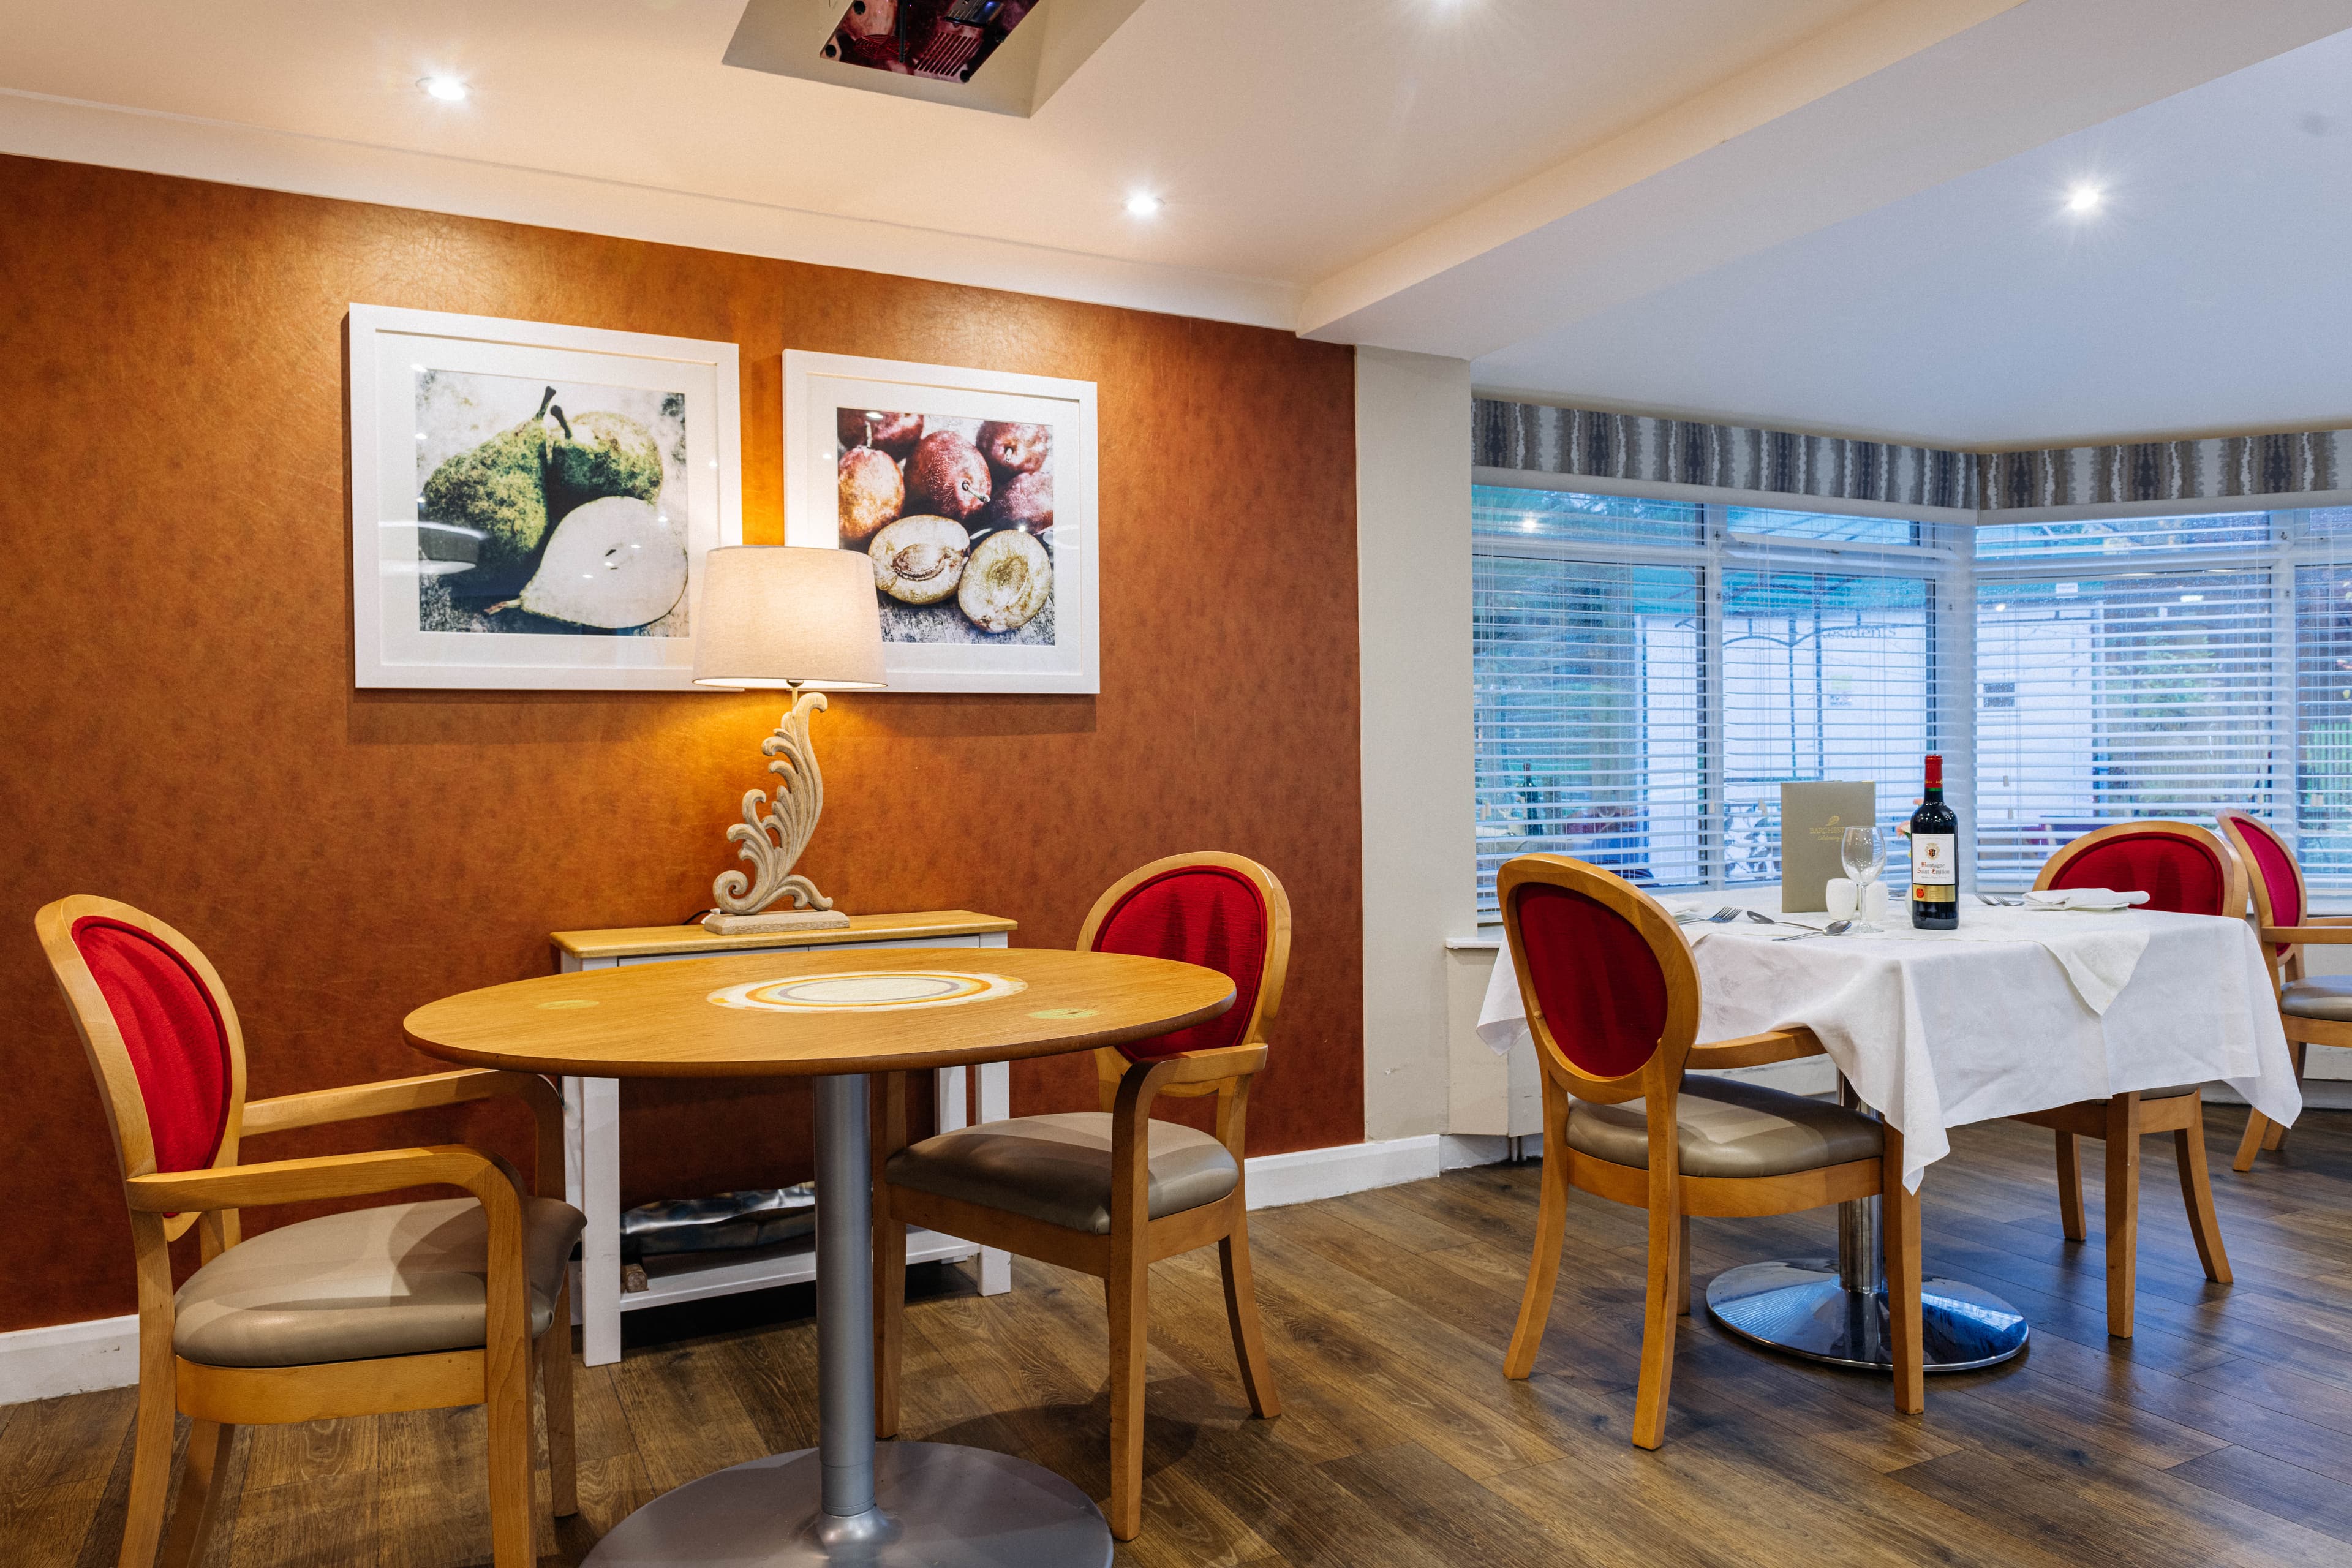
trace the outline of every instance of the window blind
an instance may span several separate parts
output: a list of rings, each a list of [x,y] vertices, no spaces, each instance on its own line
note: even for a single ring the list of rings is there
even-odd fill
[[[1942,578],[1955,557],[1912,521],[1479,487],[1474,493],[1477,887],[1480,918],[1496,916],[1495,877],[1504,860],[1529,851],[1573,855],[1652,888],[1718,887],[1778,879],[1779,784],[1790,779],[1874,780],[1885,826],[1906,821],[1917,793],[1918,756],[1932,744],[1937,608],[1950,598]],[[1887,876],[1900,880],[1906,860],[1895,839]]]
[[[1661,549],[1662,560],[1640,563],[1482,548],[1473,561],[1477,877],[1481,919],[1496,914],[1495,875],[1503,862],[1524,852],[1569,854],[1650,885],[1696,879],[1701,863],[1704,573],[1696,554],[1697,508],[1481,488],[1473,513],[1475,531],[1524,549],[1529,542],[1581,544],[1605,556],[1643,547]]]
[[[1990,526],[1979,530],[1976,637],[1977,874],[1983,886],[2026,887],[2053,849],[2107,822],[2155,817],[2209,822],[2218,807],[2244,806],[2293,830],[2293,748],[2281,742],[2292,731],[2290,566],[2277,558],[2269,513],[2093,523]]]
[[[1904,881],[1908,863],[1905,842],[1893,829],[1906,824],[1921,793],[1921,758],[1935,746],[1929,677],[1934,653],[1930,580],[1920,576],[1790,570],[1782,555],[1774,569],[1727,571],[1723,598],[1725,884],[1778,880],[1780,784],[1784,780],[1874,782],[1881,826],[1889,830],[1885,880]]]

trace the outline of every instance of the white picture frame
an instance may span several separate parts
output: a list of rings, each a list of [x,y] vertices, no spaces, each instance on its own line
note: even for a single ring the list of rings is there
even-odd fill
[[[991,531],[1028,531],[1048,552],[1051,571],[1050,612],[1005,634],[993,634],[957,611],[960,595],[920,608],[898,605],[877,587],[884,613],[886,668],[889,689],[919,692],[1098,693],[1100,689],[1097,387],[1092,382],[791,350],[785,351],[782,384],[787,543],[824,548],[860,548],[845,541],[840,476],[845,446],[841,415],[862,408],[923,416],[929,433],[1001,421],[1045,425],[1052,431],[1043,473],[1050,480],[1048,521],[1043,528],[1015,529],[984,509],[967,521],[975,551]],[[1008,499],[1006,470],[989,464],[1000,503]],[[911,455],[898,460],[902,484],[913,460]],[[904,516],[920,515],[910,489]]]
[[[351,303],[348,315],[354,684],[361,689],[691,690],[692,630],[703,556],[712,548],[741,542],[740,348],[728,342]],[[527,424],[533,397],[542,388],[541,422],[551,434],[574,435],[556,395],[604,416],[620,451],[627,494],[560,487],[551,458],[541,502],[551,518],[530,543],[527,521],[488,545],[496,529],[427,514],[459,512],[444,487],[429,509],[425,498],[447,458]],[[684,551],[684,583],[656,620],[634,626],[614,625],[642,609],[604,610],[599,601],[551,599],[537,575],[581,495],[608,502],[598,517],[633,527],[649,514],[648,533],[623,536],[629,550],[653,549],[662,563],[630,604],[653,604],[675,579],[672,551]],[[528,603],[604,618],[596,627],[519,609]],[[574,533],[565,559],[579,555],[584,531]]]

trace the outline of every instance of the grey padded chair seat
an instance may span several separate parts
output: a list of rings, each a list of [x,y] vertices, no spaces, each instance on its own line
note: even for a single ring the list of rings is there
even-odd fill
[[[469,1197],[390,1205],[299,1222],[246,1239],[200,1268],[177,1292],[174,1348],[180,1357],[206,1365],[258,1367],[331,1363],[482,1347],[485,1343],[488,1225],[479,1203]],[[530,1331],[534,1338],[551,1326],[563,1268],[585,1225],[581,1212],[553,1198],[524,1198],[524,1262],[530,1283]]]
[[[1037,1115],[981,1124],[927,1139],[894,1154],[886,1164],[887,1178],[895,1184],[1020,1215],[1071,1230],[1107,1236],[1111,1229],[1112,1118],[1108,1112]],[[1153,1120],[1148,1123],[1148,1216],[1156,1219],[1219,1201],[1233,1192],[1241,1178],[1233,1156],[1213,1136],[1180,1124]]]
[[[2328,979],[2303,979],[2286,983],[2282,991],[2280,1004],[2283,1013],[2317,1020],[2352,1023],[2352,983]]]
[[[2189,1084],[2139,1090],[2140,1097],[2143,1101],[2183,1097],[2200,1091],[2202,1084]]]
[[[1881,1124],[1871,1116],[1831,1103],[1740,1081],[1686,1075],[1677,1103],[1679,1163],[1683,1175],[1706,1178],[1761,1177],[1786,1174],[1881,1156],[1885,1148]],[[1637,1099],[1614,1104],[1575,1101],[1570,1109],[1565,1142],[1577,1152],[1613,1163],[1648,1169],[1648,1137],[1644,1100]]]

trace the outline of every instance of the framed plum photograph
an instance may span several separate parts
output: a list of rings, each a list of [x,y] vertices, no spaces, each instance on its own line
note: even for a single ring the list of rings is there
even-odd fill
[[[1093,383],[788,351],[783,383],[788,543],[857,551],[873,563],[889,686],[908,691],[1098,692],[1096,388]]]
[[[688,688],[699,563],[711,547],[740,542],[738,346],[728,343],[352,304],[350,310],[354,679],[359,687],[681,690]]]

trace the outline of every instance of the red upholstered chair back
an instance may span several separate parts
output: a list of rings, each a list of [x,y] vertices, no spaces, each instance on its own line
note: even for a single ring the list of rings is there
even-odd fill
[[[77,1026],[100,1089],[125,1176],[236,1164],[247,1075],[239,1025],[218,974],[198,949],[173,928],[125,904],[79,895],[47,905],[37,916],[37,931]]]
[[[2261,819],[2242,812],[2222,811],[2216,816],[2228,840],[2252,869],[2251,889],[2258,926],[2273,928],[2292,927],[2302,923],[2309,902],[2299,862],[2292,848]],[[2294,944],[2273,943],[2273,959],[2283,957]]]
[[[2084,888],[2147,892],[2150,909],[2191,914],[2243,917],[2247,893],[2244,867],[2230,846],[2197,825],[2177,821],[2147,820],[2116,824],[2092,832],[2062,847],[2046,862],[2035,882],[2037,889]]]
[[[1168,857],[1133,871],[1103,894],[1088,915],[1077,941],[1078,949],[1165,958],[1216,969],[1234,982],[1234,1005],[1217,1017],[1173,1033],[1116,1047],[1129,1061],[1143,1061],[1182,1052],[1264,1041],[1275,1019],[1286,977],[1290,939],[1290,908],[1282,884],[1267,868],[1245,858],[1214,851]]]
[[[1700,989],[1690,949],[1670,915],[1639,889],[1601,868],[1565,857],[1537,854],[1511,859],[1498,876],[1498,894],[1529,1026],[1548,1071],[1564,1079],[1579,1098],[1604,1100],[1627,1099],[1645,1092],[1638,1079],[1654,1071],[1663,1084],[1677,1084],[1696,1032]]]

